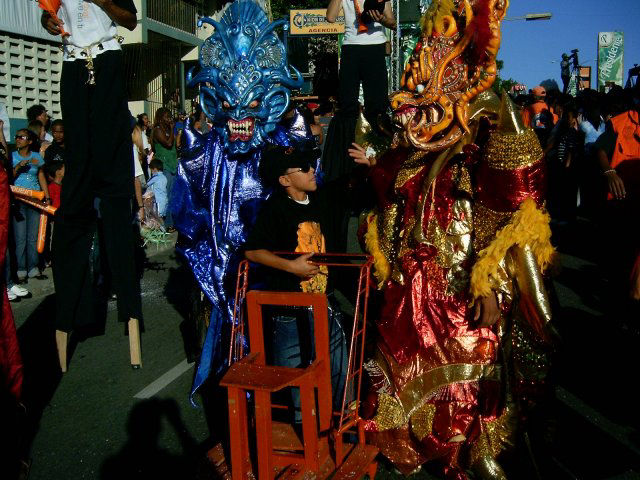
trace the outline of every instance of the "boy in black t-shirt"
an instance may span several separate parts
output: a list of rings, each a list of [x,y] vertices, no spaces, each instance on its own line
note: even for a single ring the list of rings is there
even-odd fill
[[[321,293],[327,293],[328,272],[326,267],[315,264],[310,260],[314,253],[323,253],[335,251],[341,229],[342,210],[349,208],[348,185],[345,181],[337,181],[318,189],[313,168],[308,153],[289,147],[274,147],[266,149],[261,162],[261,174],[265,182],[274,186],[274,192],[266,202],[259,214],[245,246],[245,255],[248,260],[271,268],[266,278],[267,288],[277,291],[299,291]],[[280,366],[299,367],[309,364],[314,358],[313,331],[313,315],[308,309],[292,307],[274,308],[268,316],[271,320],[273,363]],[[329,311],[329,344],[334,408],[339,408],[344,386],[347,365],[346,342],[340,319],[341,313],[330,305]],[[369,166],[363,148],[354,143],[349,152],[356,163]],[[293,388],[292,395],[296,422],[300,422],[299,392]],[[288,259],[273,253],[278,251],[303,253],[295,259]],[[330,304],[333,296],[329,293]]]
[[[60,162],[64,163],[65,159],[65,149],[64,126],[63,121],[58,119],[52,122],[51,129],[53,140],[52,144],[45,150],[44,159],[46,164],[49,164],[53,162]]]

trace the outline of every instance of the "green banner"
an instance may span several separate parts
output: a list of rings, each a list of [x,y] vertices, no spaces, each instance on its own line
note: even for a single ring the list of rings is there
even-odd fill
[[[623,87],[624,71],[624,32],[602,32],[598,34],[598,90],[612,83]]]

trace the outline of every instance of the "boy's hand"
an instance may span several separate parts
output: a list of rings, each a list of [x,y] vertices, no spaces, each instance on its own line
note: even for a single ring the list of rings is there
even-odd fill
[[[352,147],[348,149],[349,156],[351,156],[355,163],[365,165],[371,167],[371,160],[367,157],[365,149],[357,143],[353,142]]]
[[[55,36],[60,35],[62,26],[63,26],[63,22],[59,19],[54,19],[48,11],[43,11],[41,18],[41,24],[50,34]]]
[[[294,274],[299,277],[303,278],[307,278],[317,274],[319,271],[319,267],[308,260],[315,254],[312,253],[307,253],[301,255],[294,260],[289,261],[289,272]]]

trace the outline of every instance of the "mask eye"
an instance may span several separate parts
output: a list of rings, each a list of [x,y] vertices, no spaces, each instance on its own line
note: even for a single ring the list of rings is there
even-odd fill
[[[227,109],[231,109],[231,105],[227,101],[223,101],[222,104],[223,108],[229,110]]]
[[[256,99],[257,100],[253,100],[249,105],[249,108],[253,108],[252,109],[256,108],[260,105],[260,101]]]

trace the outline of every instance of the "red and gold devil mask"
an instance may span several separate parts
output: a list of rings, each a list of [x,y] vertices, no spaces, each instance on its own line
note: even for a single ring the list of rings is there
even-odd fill
[[[422,36],[407,64],[401,80],[402,90],[392,95],[391,104],[394,114],[394,122],[407,142],[418,149],[426,151],[441,151],[456,143],[469,129],[469,105],[478,95],[491,87],[497,75],[496,59],[501,40],[500,25],[508,7],[510,0],[434,0],[422,19]]]

